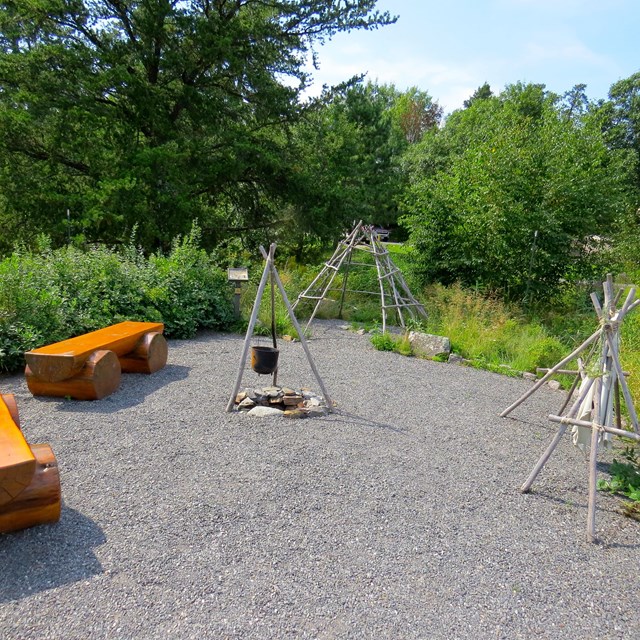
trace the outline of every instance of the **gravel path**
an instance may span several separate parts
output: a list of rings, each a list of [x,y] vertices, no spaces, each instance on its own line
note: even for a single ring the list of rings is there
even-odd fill
[[[517,491],[556,429],[544,416],[560,406],[563,394],[544,388],[504,420],[497,413],[523,393],[532,383],[477,370],[374,351],[368,337],[341,330],[336,322],[318,322],[310,345],[318,368],[339,410],[329,417],[305,420],[261,419],[223,412],[237,374],[242,338],[210,332],[190,341],[170,341],[170,364],[155,376],[124,375],[119,392],[99,402],[31,398],[21,375],[0,378],[2,391],[16,393],[24,432],[29,442],[50,442],[60,464],[64,501],[61,522],[0,537],[0,639],[172,638],[576,638],[640,638],[640,525],[617,514],[617,500],[599,493],[596,526],[603,543],[589,546],[585,540],[587,469],[581,453],[565,438],[527,497]],[[280,383],[318,389],[299,344],[282,343]],[[245,384],[262,387],[270,379],[246,371]]]

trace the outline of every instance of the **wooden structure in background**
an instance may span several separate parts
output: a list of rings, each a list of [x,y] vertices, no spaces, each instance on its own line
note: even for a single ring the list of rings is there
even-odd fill
[[[615,295],[612,277],[609,273],[603,285],[605,305],[601,305],[596,293],[592,293],[591,298],[599,320],[599,328],[575,350],[560,362],[546,372],[544,376],[520,398],[501,413],[500,417],[505,417],[544,384],[553,374],[558,372],[567,364],[578,357],[590,347],[597,360],[595,367],[589,366],[591,355],[585,361],[579,360],[576,378],[562,407],[558,413],[549,415],[550,421],[561,424],[559,430],[521,488],[522,493],[529,492],[533,483],[557,446],[568,426],[590,430],[587,541],[596,542],[595,515],[597,483],[597,461],[598,447],[602,439],[609,434],[640,441],[638,418],[619,358],[619,335],[620,327],[626,315],[640,305],[640,299],[635,299],[636,289],[631,287],[621,308],[616,310],[623,289]],[[620,390],[625,402],[633,431],[622,430]],[[566,409],[579,382],[578,396],[565,414]]]
[[[43,444],[29,446],[19,427],[19,418],[14,396],[8,394],[0,396],[0,533],[5,533],[41,524],[55,522],[60,518],[61,496],[59,474],[56,459],[49,445]]]
[[[265,260],[265,265],[247,329],[237,379],[226,408],[227,413],[231,412],[235,404],[236,397],[240,388],[252,338],[266,284],[270,276],[272,284],[277,285],[291,321],[298,334],[302,346],[312,371],[322,391],[327,408],[330,412],[333,406],[332,402],[312,358],[306,339],[295,315],[274,263],[275,244],[271,244],[268,254],[261,245],[260,250]],[[272,288],[271,300],[272,312],[275,302]],[[276,380],[274,373],[273,383],[275,386]],[[274,335],[274,347],[275,345],[275,333]]]
[[[126,321],[92,332],[30,351],[25,354],[26,364],[25,375],[29,389],[33,395],[68,397],[83,400],[101,399],[117,390],[119,386],[121,371],[133,373],[153,373],[164,367],[167,361],[168,349],[166,340],[162,334],[165,326],[161,323]]]
[[[307,288],[298,297],[293,306],[294,310],[303,299],[315,301],[314,309],[304,329],[308,329],[322,303],[330,300],[328,292],[340,292],[339,317],[342,317],[346,293],[359,293],[380,296],[383,333],[386,329],[388,312],[396,313],[401,326],[405,327],[405,313],[414,320],[427,317],[424,307],[414,298],[405,281],[400,270],[393,262],[388,251],[380,241],[379,237],[373,226],[365,225],[360,221],[355,227],[338,245],[333,255],[325,264],[321,271]],[[379,287],[379,292],[353,290],[348,288],[348,277],[352,267],[363,267],[376,268]],[[357,262],[352,259],[356,251],[372,254],[374,263]],[[342,287],[332,288],[333,281],[339,272],[343,273]]]

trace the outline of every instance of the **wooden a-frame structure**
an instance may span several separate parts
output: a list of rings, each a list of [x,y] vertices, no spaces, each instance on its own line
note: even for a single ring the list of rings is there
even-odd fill
[[[532,387],[499,415],[505,417],[543,385],[551,376],[572,360],[578,358],[578,372],[564,404],[558,413],[549,415],[551,421],[560,424],[560,428],[521,488],[522,493],[529,492],[533,483],[557,446],[569,425],[578,430],[585,429],[590,430],[588,511],[587,524],[587,542],[596,542],[595,514],[597,483],[597,459],[599,442],[609,434],[640,441],[638,418],[619,358],[619,331],[624,318],[640,304],[640,299],[635,299],[636,289],[631,287],[621,308],[616,310],[623,288],[615,295],[612,277],[609,273],[603,285],[605,305],[601,305],[596,293],[592,293],[591,298],[599,320],[599,328],[574,351],[553,367]],[[632,431],[622,430],[620,390],[628,411]],[[584,360],[578,357],[591,346],[591,354]],[[577,398],[563,415],[572,398],[577,387]],[[595,364],[589,362],[592,356],[597,360]]]
[[[298,297],[293,306],[294,310],[303,299],[315,301],[314,309],[304,329],[309,327],[323,302],[332,300],[327,296],[331,292],[339,292],[340,296],[338,316],[342,316],[346,293],[359,293],[380,296],[382,317],[382,332],[386,331],[388,311],[396,313],[401,326],[405,327],[405,313],[412,319],[426,318],[427,314],[422,304],[415,299],[405,281],[400,270],[393,262],[388,251],[382,244],[374,227],[370,225],[364,225],[361,220],[339,243],[332,256],[324,265],[321,271],[306,289]],[[350,269],[357,266],[376,267],[379,286],[379,292],[351,290],[347,288]],[[358,262],[353,260],[355,250],[371,254],[374,259],[373,263]],[[337,288],[331,287],[339,271],[343,273],[342,287]]]
[[[227,413],[232,412],[236,397],[240,388],[252,338],[266,284],[269,277],[271,278],[272,288],[272,296],[271,300],[272,312],[274,303],[273,294],[273,284],[277,285],[289,315],[291,321],[299,336],[301,344],[306,355],[311,369],[319,385],[324,397],[328,411],[332,411],[333,403],[319,374],[310,352],[304,333],[298,322],[274,263],[274,256],[276,245],[271,243],[268,254],[261,245],[260,250],[265,260],[264,268],[246,333],[239,369],[234,388],[230,396],[226,409]]]

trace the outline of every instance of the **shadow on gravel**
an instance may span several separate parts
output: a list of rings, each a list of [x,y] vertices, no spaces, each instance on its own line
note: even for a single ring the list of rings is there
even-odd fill
[[[146,397],[170,384],[187,378],[191,367],[169,364],[159,371],[151,375],[141,374],[122,374],[119,391],[101,400],[87,401],[39,396],[35,399],[41,402],[57,404],[56,410],[62,412],[76,412],[106,414],[118,412],[137,405],[143,403]]]
[[[39,526],[9,534],[0,535],[0,604],[20,599],[56,587],[81,581],[104,572],[92,549],[106,542],[104,534],[96,523],[77,511],[63,505],[60,521],[56,524]]]
[[[325,421],[341,422],[353,424],[354,423],[364,426],[380,429],[388,430],[399,434],[408,435],[409,430],[371,420],[367,418],[353,414],[343,410],[334,409],[333,412],[324,418]]]

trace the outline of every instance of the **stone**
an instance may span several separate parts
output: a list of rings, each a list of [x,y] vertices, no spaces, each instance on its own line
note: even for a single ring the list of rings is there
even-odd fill
[[[325,407],[313,407],[306,409],[307,417],[322,417],[328,415],[328,409]]]
[[[285,395],[282,400],[283,400],[284,404],[288,406],[297,406],[303,399],[301,395]]]
[[[547,383],[547,384],[551,389],[555,390],[559,390],[561,385],[560,386],[560,382],[556,380],[549,380]]]
[[[235,402],[238,403],[240,403],[247,398],[247,392],[245,391],[241,391],[243,392],[239,392],[236,396]]]
[[[241,410],[248,410],[254,407],[256,404],[251,398],[247,397],[242,400],[242,401],[238,403],[238,409]]]
[[[408,338],[415,355],[425,357],[433,357],[444,354],[449,354],[451,351],[451,346],[449,338],[420,332],[410,331]]]
[[[447,362],[451,364],[458,364],[463,363],[465,359],[460,355],[452,352],[449,355]]]
[[[247,412],[247,415],[255,417],[261,417],[282,416],[284,411],[272,407],[256,406]]]
[[[293,336],[286,334],[282,336],[282,339],[287,342],[293,342],[291,343],[298,341]]]
[[[282,388],[277,386],[271,386],[269,387],[264,387],[261,391],[264,396],[271,398],[276,397],[282,394]]]
[[[301,419],[307,417],[307,412],[303,409],[298,408],[296,409],[289,409],[284,411],[283,414],[286,417],[292,419]]]
[[[534,381],[538,379],[536,374],[529,372],[522,372],[522,377],[527,380]]]
[[[359,335],[364,335],[366,334],[366,330],[363,328],[359,329],[358,329],[356,333]]]

